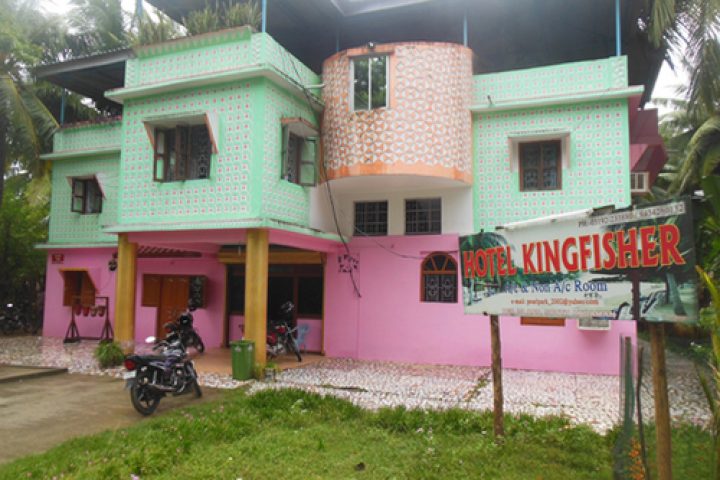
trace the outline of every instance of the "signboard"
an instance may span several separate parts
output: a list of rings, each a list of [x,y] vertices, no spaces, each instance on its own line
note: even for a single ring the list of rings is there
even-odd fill
[[[51,258],[52,264],[63,264],[64,262],[64,254],[60,253],[53,253],[52,255],[51,253]]]
[[[696,323],[698,315],[695,263],[690,199],[675,201],[601,214],[591,210],[505,225],[492,232],[460,237],[461,268],[465,314],[474,314],[607,319],[633,319],[633,289],[637,288],[640,316],[648,321]]]

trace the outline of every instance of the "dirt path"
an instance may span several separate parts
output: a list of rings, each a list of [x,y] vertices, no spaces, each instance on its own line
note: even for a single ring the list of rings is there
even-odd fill
[[[0,464],[33,453],[40,453],[68,439],[132,425],[144,418],[133,409],[123,381],[115,378],[72,374],[62,374],[53,376],[39,377],[0,384]],[[223,392],[205,388],[203,399],[198,400],[193,396],[167,397],[162,400],[155,415],[183,406],[218,398]]]

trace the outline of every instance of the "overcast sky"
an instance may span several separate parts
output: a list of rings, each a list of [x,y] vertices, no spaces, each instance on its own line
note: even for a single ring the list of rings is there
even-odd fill
[[[667,64],[664,63],[657,80],[653,94],[653,98],[672,98],[677,96],[676,91],[677,86],[687,82],[687,75],[683,74],[679,76],[669,68]],[[63,15],[69,11],[70,0],[41,0],[40,4],[46,11]],[[136,0],[121,0],[123,9],[129,12],[134,12],[135,8]],[[664,109],[660,108],[661,113],[664,113]],[[147,9],[148,4],[144,3]]]

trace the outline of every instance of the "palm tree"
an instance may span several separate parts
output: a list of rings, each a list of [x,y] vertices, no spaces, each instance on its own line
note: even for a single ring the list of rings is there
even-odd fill
[[[697,187],[702,176],[716,172],[720,161],[720,43],[717,38],[720,27],[720,0],[655,0],[649,13],[647,33],[652,42],[657,46],[665,45],[677,58],[682,58],[680,66],[689,73],[690,83],[680,91],[686,99],[675,105],[681,108],[668,122],[670,136],[668,142],[681,151],[683,157],[676,175],[669,187],[669,193],[674,194],[691,192]]]
[[[122,48],[129,47],[128,30],[129,18],[122,10],[120,0],[72,0],[73,7],[68,24],[77,32],[68,39],[72,50],[75,55],[87,55]]]
[[[42,59],[47,46],[33,34],[38,32],[34,28],[40,21],[29,21],[34,11],[35,2],[18,2],[11,0],[4,0],[0,13],[0,23],[3,27],[0,31],[0,74],[0,175],[0,202],[2,202],[5,173],[9,167],[8,159],[21,163],[32,171],[40,172],[39,155],[42,148],[49,140],[57,124],[48,110],[35,94],[28,69]]]

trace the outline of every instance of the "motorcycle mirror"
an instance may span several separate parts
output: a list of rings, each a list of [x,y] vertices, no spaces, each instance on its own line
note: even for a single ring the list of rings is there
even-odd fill
[[[155,343],[156,339],[156,337],[152,336],[150,336],[145,339],[146,344],[147,343],[150,344]]]

